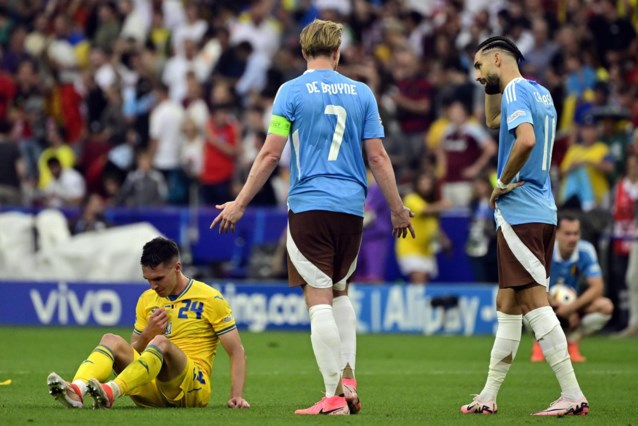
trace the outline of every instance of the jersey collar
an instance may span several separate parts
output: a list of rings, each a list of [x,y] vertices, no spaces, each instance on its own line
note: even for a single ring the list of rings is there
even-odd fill
[[[503,91],[504,94],[505,92],[509,86],[525,79],[521,77],[517,77],[510,81],[506,86]]]
[[[569,259],[563,259],[561,256],[558,246],[558,242],[555,242],[554,247],[553,259],[557,262],[564,262],[568,260],[571,262],[577,262],[579,259],[579,245],[576,246],[573,253],[572,254]]]
[[[183,295],[191,288],[193,281],[192,277],[187,284],[187,286],[177,295],[171,295],[167,296],[168,299],[172,301],[174,301],[181,297]]]

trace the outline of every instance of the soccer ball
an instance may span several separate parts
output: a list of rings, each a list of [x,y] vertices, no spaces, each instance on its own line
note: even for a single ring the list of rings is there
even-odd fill
[[[550,302],[560,305],[569,304],[573,303],[578,297],[576,291],[572,287],[562,284],[556,284],[550,288],[549,295]]]

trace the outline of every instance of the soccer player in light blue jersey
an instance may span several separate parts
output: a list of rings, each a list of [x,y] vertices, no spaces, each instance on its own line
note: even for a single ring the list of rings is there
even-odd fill
[[[498,326],[491,355],[487,380],[482,392],[470,403],[461,407],[463,413],[493,414],[497,412],[496,400],[497,394],[515,356],[520,342],[523,316],[528,322],[541,346],[546,359],[555,373],[561,388],[561,396],[545,410],[533,413],[540,416],[585,415],[589,410],[589,405],[578,384],[568,352],[565,334],[547,296],[556,228],[556,207],[551,190],[549,172],[557,118],[551,95],[541,84],[522,78],[518,65],[523,56],[515,44],[507,38],[498,36],[487,39],[478,46],[474,59],[476,79],[485,86],[485,113],[488,127],[500,128],[498,158],[498,180],[490,200],[496,218],[499,279],[499,290],[496,298]]]
[[[581,339],[602,329],[611,318],[614,307],[612,301],[604,296],[604,285],[601,268],[599,264],[595,248],[590,242],[581,240],[580,221],[576,216],[566,214],[559,217],[553,256],[550,283],[550,289],[557,284],[562,284],[571,288],[579,295],[574,302],[555,306],[556,315],[563,320],[567,331],[568,351],[572,362],[583,362],[587,359],[580,354],[579,344]],[[531,361],[540,363],[544,358],[540,346],[537,341],[533,347]]]
[[[307,409],[297,410],[295,414],[356,414],[361,406],[356,388],[355,369],[356,347],[356,315],[348,294],[348,282],[355,269],[361,238],[367,183],[363,152],[366,156],[371,170],[391,209],[392,235],[398,237],[415,236],[410,220],[413,215],[403,204],[398,192],[391,163],[382,143],[384,135],[375,98],[366,85],[343,76],[336,71],[340,55],[342,25],[329,21],[315,20],[302,31],[300,38],[303,55],[307,62],[307,71],[301,76],[282,85],[275,99],[267,138],[252,167],[245,185],[234,201],[216,207],[222,211],[211,224],[211,229],[218,225],[221,233],[234,231],[247,206],[277,165],[286,141],[290,138],[292,150],[287,239],[289,286],[302,286],[309,311],[312,347],[325,384],[325,397]]]

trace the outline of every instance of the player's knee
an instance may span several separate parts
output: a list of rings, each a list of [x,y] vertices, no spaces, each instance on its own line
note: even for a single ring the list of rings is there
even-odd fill
[[[609,299],[604,297],[599,299],[596,302],[596,311],[602,314],[607,315],[612,315],[614,308],[613,302]]]
[[[116,350],[123,344],[127,343],[121,336],[111,333],[105,333],[100,340],[100,344],[108,347],[112,350]]]
[[[149,345],[152,345],[157,347],[163,352],[165,352],[170,344],[172,343],[170,341],[166,336],[162,335],[156,335],[149,343]]]

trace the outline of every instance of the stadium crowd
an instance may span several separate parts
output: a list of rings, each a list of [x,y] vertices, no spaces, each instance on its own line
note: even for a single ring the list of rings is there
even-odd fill
[[[466,252],[477,264],[477,277],[493,271],[494,237],[492,214],[487,205],[494,172],[497,137],[483,125],[483,89],[473,78],[473,54],[478,43],[490,35],[504,35],[514,40],[526,58],[520,66],[525,77],[540,81],[550,90],[559,116],[554,139],[540,142],[554,145],[552,174],[558,207],[583,212],[585,237],[597,243],[602,236],[611,236],[608,284],[623,283],[638,226],[638,130],[638,2],[634,0],[470,0],[190,0],[5,0],[0,3],[0,205],[76,207],[100,195],[105,206],[201,205],[210,206],[232,199],[242,185],[264,138],[278,86],[305,71],[299,45],[299,29],[316,18],[338,21],[346,25],[339,72],[368,84],[377,97],[386,134],[385,141],[403,194],[411,198],[424,222],[418,224],[419,247],[397,247],[397,257],[421,250],[431,255],[448,244],[438,225],[437,215],[451,208],[468,208],[472,219]],[[278,171],[251,205],[285,206],[289,156],[284,155]],[[378,191],[371,189],[364,248],[382,233],[389,212],[377,199]],[[378,271],[362,268],[360,279],[379,280]],[[376,244],[368,256],[382,256],[383,244]]]

